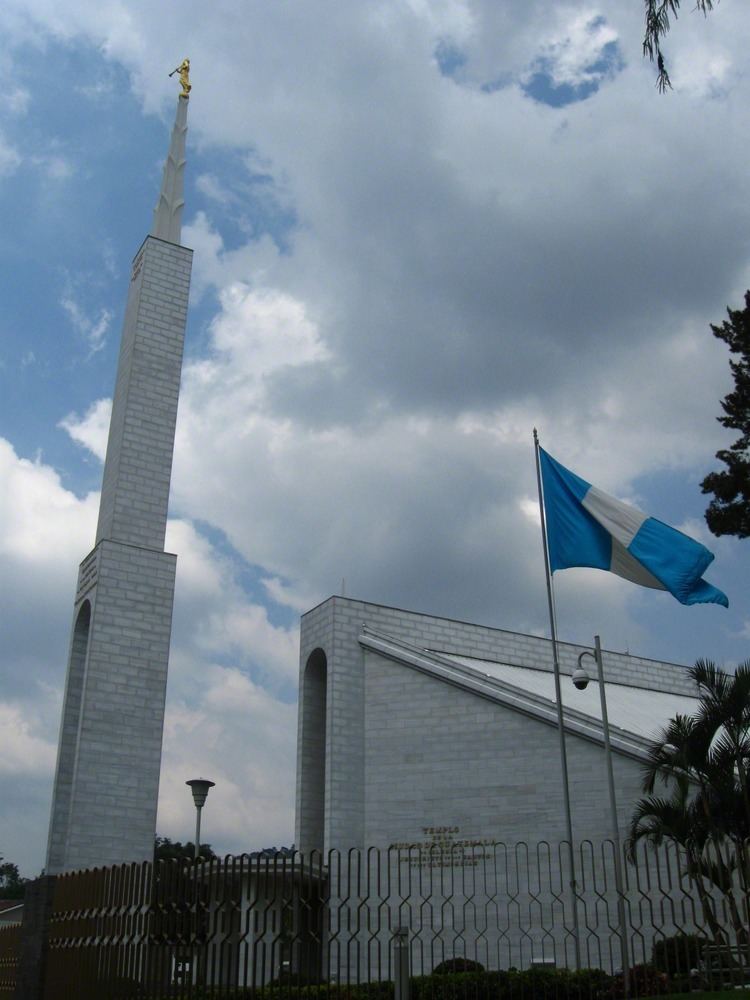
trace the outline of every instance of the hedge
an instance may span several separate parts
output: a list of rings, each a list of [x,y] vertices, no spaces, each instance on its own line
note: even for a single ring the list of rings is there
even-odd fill
[[[533,968],[525,971],[511,970],[435,974],[411,978],[411,1000],[593,1000],[617,995],[617,979],[597,969],[574,971],[563,969]],[[301,986],[281,985],[231,991],[208,988],[190,993],[191,1000],[303,1000],[394,1000],[394,987],[390,980],[358,984],[324,984]]]

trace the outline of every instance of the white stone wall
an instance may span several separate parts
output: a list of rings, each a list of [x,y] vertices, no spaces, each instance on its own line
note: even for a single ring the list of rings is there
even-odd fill
[[[417,843],[432,839],[425,829],[453,827],[453,840],[490,838],[507,843],[548,841],[555,844],[565,838],[559,741],[556,729],[496,703],[475,696],[369,651],[365,656],[366,702],[364,743],[365,830],[366,844],[387,847],[395,841]],[[567,742],[574,837],[598,842],[612,835],[603,748],[570,735]],[[633,803],[640,795],[640,770],[637,761],[615,754],[614,763],[621,827],[626,828]]]
[[[527,966],[533,960],[552,959],[559,964],[574,965],[574,939],[557,726],[453,686],[359,643],[362,626],[424,649],[552,670],[551,643],[545,639],[334,597],[302,616],[300,732],[297,785],[297,844],[304,853],[312,847],[335,851],[330,859],[331,968],[341,979],[366,974],[373,948],[387,951],[395,925],[409,926],[414,971],[427,972],[440,960],[462,953],[492,967]],[[621,963],[605,757],[602,745],[569,732],[567,743],[579,903],[581,963],[615,971]],[[689,887],[666,876],[662,858],[627,869],[628,922],[632,959],[648,960],[655,935],[693,929],[694,909]],[[606,652],[608,680],[656,690],[695,694],[685,667]],[[316,662],[324,653],[327,666],[324,792],[314,780],[316,755],[323,753],[318,732],[312,740],[309,722],[320,708],[305,699],[304,671],[314,651]],[[639,761],[615,752],[614,763],[620,830],[625,833],[634,802],[641,796]],[[325,832],[322,845],[313,836],[314,797],[324,795]],[[573,673],[581,647],[561,645],[562,672]],[[565,703],[575,707],[573,687]]]
[[[106,459],[97,536],[97,541],[107,538],[151,548],[163,549],[165,532],[192,258],[192,250],[148,236],[134,260],[123,330]]]
[[[80,566],[52,807],[47,864],[48,873],[150,859],[153,853],[176,559],[163,551],[192,257],[191,250],[148,236],[134,261],[122,338],[103,483],[96,547]],[[89,624],[80,615],[87,604],[91,607]]]
[[[523,795],[514,834],[522,839],[549,839],[562,837],[558,736],[555,729],[420,676],[405,666],[384,666],[388,662],[365,653],[358,640],[362,625],[427,649],[552,670],[551,642],[544,639],[333,596],[303,616],[301,632],[300,691],[308,658],[319,647],[327,658],[327,691],[325,781],[325,845],[308,843],[302,799],[305,770],[298,746],[297,802],[297,843],[301,848],[364,847],[376,842],[373,838],[406,839],[399,824],[389,835],[383,826],[372,826],[376,810],[374,787],[381,781],[384,793],[376,808],[390,809],[394,818],[399,814],[392,801],[413,791],[401,792],[399,778],[413,778],[417,762],[402,759],[414,732],[418,743],[450,728],[456,705],[483,719],[493,737],[492,751],[474,741],[471,726],[462,738],[453,733],[461,764],[450,765],[450,755],[441,763],[444,779],[437,779],[437,767],[424,769],[426,783],[441,780],[457,788],[468,768],[473,780],[478,768],[472,761],[497,762],[500,751],[511,754]],[[608,835],[608,827],[602,826],[606,797],[603,751],[595,745],[569,737],[571,793],[575,803],[576,838],[597,827],[598,836]],[[685,667],[607,651],[607,678],[612,681],[663,691],[695,694]],[[634,761],[618,755],[615,759],[617,782],[623,786],[621,810],[636,797],[638,767]],[[382,770],[368,739],[375,740],[378,730],[390,733],[383,751],[398,758]],[[583,647],[560,644],[561,670],[571,675]],[[300,702],[300,734],[305,714],[304,697]],[[483,774],[494,787],[502,778]],[[539,770],[533,788],[529,785],[530,773]],[[538,817],[533,823],[520,820],[521,816]],[[494,821],[507,821],[495,810]],[[488,805],[481,814],[489,819]]]
[[[79,603],[91,601],[91,621],[79,698],[66,695],[54,796],[47,873],[151,859],[153,852],[176,559],[174,555],[103,540],[98,547],[98,573]]]

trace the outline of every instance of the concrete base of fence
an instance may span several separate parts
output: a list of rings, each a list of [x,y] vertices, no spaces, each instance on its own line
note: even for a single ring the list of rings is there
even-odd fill
[[[55,877],[48,874],[26,884],[14,1000],[43,1000],[45,982],[44,980]]]

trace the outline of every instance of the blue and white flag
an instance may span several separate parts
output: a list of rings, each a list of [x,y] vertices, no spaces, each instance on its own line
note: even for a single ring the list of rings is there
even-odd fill
[[[639,585],[668,591],[682,604],[715,603],[728,607],[728,600],[725,594],[701,578],[714,556],[707,548],[690,537],[601,491],[562,466],[540,448],[540,454],[550,567],[551,571],[573,567],[589,567],[607,570]]]

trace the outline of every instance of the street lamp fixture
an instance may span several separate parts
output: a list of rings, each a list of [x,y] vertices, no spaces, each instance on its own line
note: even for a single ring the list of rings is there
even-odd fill
[[[215,782],[202,778],[187,780],[186,784],[191,787],[194,802],[196,809],[196,828],[194,850],[194,857],[197,862],[200,850],[200,838],[201,812],[204,805],[210,788],[215,786]]]

